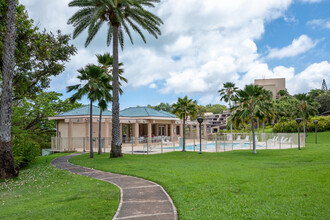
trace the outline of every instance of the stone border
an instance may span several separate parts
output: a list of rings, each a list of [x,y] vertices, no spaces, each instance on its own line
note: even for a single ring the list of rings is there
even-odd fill
[[[77,153],[54,159],[51,163],[53,166],[76,174],[89,177],[110,183],[117,186],[120,190],[120,202],[117,210],[114,216],[114,220],[152,219],[169,220],[177,220],[177,210],[171,198],[162,186],[151,181],[135,177],[107,172],[96,170],[89,168],[72,164],[68,160],[73,157],[83,153]]]

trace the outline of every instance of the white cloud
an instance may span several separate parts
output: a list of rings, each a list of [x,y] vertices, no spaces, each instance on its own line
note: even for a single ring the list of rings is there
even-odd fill
[[[268,53],[268,58],[280,58],[278,59],[289,57],[293,57],[306,52],[307,51],[315,47],[318,42],[319,41],[314,41],[306,35],[301,35],[298,39],[294,39],[290,45],[280,49],[274,48],[276,49],[271,49],[269,55]]]
[[[156,87],[157,89],[157,85],[154,83],[153,83],[149,85],[149,88],[155,89]]]
[[[315,19],[308,21],[307,24],[308,25],[312,27],[313,28],[319,27],[323,28],[330,29],[330,19]]]
[[[318,3],[324,0],[301,0],[302,2],[307,3]]]

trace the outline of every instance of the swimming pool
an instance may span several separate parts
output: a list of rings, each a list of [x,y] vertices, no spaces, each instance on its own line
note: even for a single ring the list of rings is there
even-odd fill
[[[218,143],[218,150],[227,150],[225,149],[231,150],[232,148],[235,149],[250,149],[250,147],[252,148],[252,142],[250,146],[250,143]],[[215,143],[209,143],[206,145],[202,144],[202,150],[211,150],[209,151],[215,150]],[[193,145],[186,145],[186,150],[194,150],[194,148],[197,152],[199,150],[200,146],[201,145],[197,144],[195,145],[195,149]],[[182,146],[177,146],[176,145],[175,150],[182,150]],[[173,147],[164,147],[164,149],[173,149]],[[256,147],[264,147],[260,145],[259,145]]]

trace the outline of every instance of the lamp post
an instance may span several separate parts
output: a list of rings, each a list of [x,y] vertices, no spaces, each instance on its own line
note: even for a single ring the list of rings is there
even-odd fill
[[[197,119],[197,120],[200,125],[200,150],[199,154],[202,154],[202,135],[201,131],[202,129],[201,125],[202,125],[204,119],[202,118],[204,117],[199,116]]]
[[[317,128],[318,120],[314,120],[315,128],[315,144],[317,144]]]
[[[296,118],[296,121],[298,125],[298,150],[300,150],[300,124],[302,120],[301,118]]]

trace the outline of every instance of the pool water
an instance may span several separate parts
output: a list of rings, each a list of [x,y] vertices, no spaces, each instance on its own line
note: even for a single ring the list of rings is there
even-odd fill
[[[225,149],[223,148],[230,149],[232,148],[237,149],[250,149],[250,143],[229,143],[223,144],[225,143],[221,143],[219,144],[218,145],[218,149]],[[201,145],[204,147],[201,149],[206,150],[214,150],[215,148],[215,143],[210,143],[206,145],[206,147],[203,146],[205,145]],[[194,146],[192,145],[186,145],[186,150],[194,150]],[[182,148],[181,146],[177,146],[176,145],[175,150],[182,150]],[[196,144],[195,149],[196,151],[199,150],[200,145],[198,144]],[[173,147],[164,147],[164,149],[173,149]],[[258,146],[256,147],[260,147],[262,146]],[[251,146],[252,148],[252,143]]]

